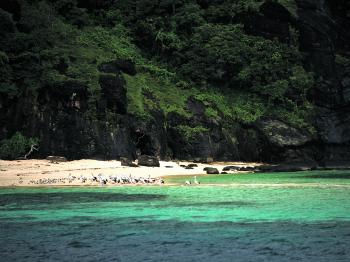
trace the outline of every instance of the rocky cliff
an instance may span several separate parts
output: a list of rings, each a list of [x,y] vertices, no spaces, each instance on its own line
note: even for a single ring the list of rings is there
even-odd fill
[[[26,22],[23,9],[24,1],[1,1],[0,18],[2,50],[0,56],[4,72],[10,76],[1,79],[3,84],[0,94],[0,139],[8,138],[17,130],[29,137],[39,137],[40,149],[37,156],[63,155],[71,159],[88,158],[114,159],[121,157],[135,158],[140,154],[154,155],[163,158],[190,159],[211,157],[217,160],[300,161],[316,161],[321,162],[350,160],[350,45],[350,4],[345,0],[298,0],[293,1],[265,1],[255,9],[247,9],[231,17],[218,13],[207,20],[213,23],[220,22],[241,24],[245,34],[264,39],[270,39],[286,45],[296,44],[303,57],[302,62],[304,70],[313,74],[314,84],[307,90],[306,99],[311,105],[312,114],[304,117],[310,128],[292,123],[277,113],[259,115],[251,121],[242,121],[232,118],[228,120],[224,110],[220,108],[220,101],[216,104],[209,98],[203,99],[201,92],[205,93],[208,89],[201,89],[196,93],[190,93],[187,86],[176,89],[167,89],[166,82],[158,81],[154,84],[140,63],[129,57],[115,57],[96,52],[88,62],[84,61],[93,72],[95,84],[93,89],[85,79],[93,77],[85,72],[72,76],[74,66],[87,54],[79,55],[79,51],[54,55],[47,59],[48,51],[29,52],[25,50],[33,50],[40,44],[26,42],[25,36],[34,32],[36,24]],[[66,5],[55,7],[62,16],[79,30],[88,26],[76,12],[86,9],[89,15],[97,10],[106,10],[114,1],[78,1],[76,9]],[[215,79],[210,78],[205,85],[223,85],[228,82],[237,85],[237,80],[228,80],[235,65],[226,65],[212,76],[220,75]],[[283,95],[293,102],[293,108],[301,107],[300,94],[289,88]],[[134,43],[142,50],[151,46],[146,33],[141,33]],[[201,13],[210,9],[208,1],[195,1]],[[21,33],[21,43],[12,43],[10,36],[16,32]],[[161,56],[178,59],[174,52],[167,48]],[[47,80],[52,74],[47,71],[46,59],[51,63],[55,81]],[[182,110],[171,109],[179,100],[183,101]],[[140,85],[150,86],[139,91],[141,75],[144,82]],[[46,50],[53,50],[48,36]],[[142,109],[135,99],[142,95]],[[173,14],[178,6],[173,6],[168,13]],[[236,96],[224,91],[222,96]],[[272,103],[276,108],[280,106],[277,100]],[[147,113],[135,114],[135,108],[141,111]],[[102,19],[104,24],[109,19],[107,15]],[[192,79],[194,84],[203,83],[196,79]],[[36,88],[28,88],[33,82]],[[28,67],[32,73],[27,77]],[[189,93],[184,99],[182,93]],[[170,95],[176,96],[172,101]],[[253,106],[251,115],[255,114]]]

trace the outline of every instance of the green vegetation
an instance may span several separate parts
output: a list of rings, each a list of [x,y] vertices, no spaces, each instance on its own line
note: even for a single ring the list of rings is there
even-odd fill
[[[209,129],[202,126],[191,127],[184,125],[180,125],[175,128],[182,133],[183,136],[188,142],[191,138],[192,140],[195,136],[209,131]]]
[[[337,54],[335,58],[335,61],[338,65],[343,66],[349,66],[350,64],[350,59],[346,57],[339,54]]]
[[[1,141],[0,142],[0,159],[15,159],[19,157],[24,155],[29,150],[32,145],[37,145],[39,141],[37,138],[28,138],[24,136],[19,132],[17,132],[9,139],[5,139]]]
[[[251,123],[264,116],[279,118],[294,126],[312,130],[309,118],[313,111],[311,106],[306,99],[306,93],[313,85],[313,76],[302,68],[303,57],[298,50],[298,29],[290,25],[290,33],[293,39],[292,43],[282,43],[275,38],[269,39],[248,34],[240,20],[248,12],[258,12],[263,0],[228,1],[224,0],[204,1],[185,0],[181,1],[136,0],[120,0],[104,9],[93,9],[89,3],[78,5],[76,0],[27,1],[21,0],[21,18],[13,32],[0,40],[0,93],[13,97],[24,94],[36,96],[38,90],[45,86],[52,86],[57,83],[73,80],[87,86],[90,93],[89,113],[92,117],[96,112],[96,104],[101,94],[99,83],[100,73],[97,68],[99,64],[117,59],[132,60],[136,65],[138,73],[134,76],[123,74],[126,81],[128,104],[128,112],[146,121],[152,118],[152,111],[161,110],[165,115],[174,112],[186,118],[191,118],[192,114],[187,107],[187,101],[191,97],[203,103],[206,117],[229,123],[234,121],[242,123]],[[279,0],[292,14],[296,15],[295,1]],[[206,128],[180,127],[186,137]],[[4,14],[8,23],[13,22],[8,15]]]

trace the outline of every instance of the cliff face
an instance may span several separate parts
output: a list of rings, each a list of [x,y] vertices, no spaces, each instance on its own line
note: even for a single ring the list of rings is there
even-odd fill
[[[27,79],[21,76],[27,68],[43,64],[42,52],[37,56],[8,48],[14,55],[8,57],[8,64],[17,85],[22,87],[22,92],[18,95],[11,95],[10,91],[0,92],[0,139],[9,137],[16,131],[21,131],[26,135],[40,138],[40,150],[38,156],[55,155],[63,155],[69,158],[97,157],[107,159],[117,158],[123,156],[134,158],[139,154],[155,155],[166,158],[190,159],[212,157],[219,160],[307,161],[337,161],[350,160],[350,37],[348,29],[350,25],[350,4],[345,0],[330,1],[318,0],[299,0],[295,1],[266,1],[258,9],[240,13],[233,19],[242,24],[247,34],[268,39],[277,39],[282,43],[290,44],[293,40],[293,31],[297,30],[299,34],[297,41],[300,51],[304,54],[303,67],[314,74],[315,84],[308,91],[307,98],[312,104],[315,111],[308,120],[317,132],[313,132],[293,125],[278,115],[263,115],[250,122],[228,121],[217,105],[212,107],[219,113],[208,113],[208,105],[211,100],[202,100],[200,95],[189,95],[184,101],[184,110],[192,114],[183,114],[177,110],[170,110],[171,102],[162,107],[155,91],[145,89],[140,93],[134,93],[133,84],[143,73],[134,62],[126,58],[111,59],[102,61],[95,59],[88,63],[97,73],[96,81],[98,88],[97,96],[85,82],[78,79],[62,79],[41,85],[34,93],[29,88],[23,88]],[[0,24],[8,30],[0,33],[6,36],[17,30],[26,33],[30,29],[21,20],[21,1],[3,1],[0,6],[3,9]],[[54,70],[66,76],[79,58],[72,54],[66,57],[55,57]],[[140,94],[147,103],[148,117],[141,117],[134,114],[132,98]],[[91,10],[108,8],[114,1],[78,1],[78,6]],[[46,68],[40,67],[32,78],[42,80]],[[298,94],[290,91],[285,94],[298,105]],[[206,10],[208,3],[198,1],[200,7]],[[74,20],[78,27],[83,26],[84,22]],[[219,73],[225,77],[228,73],[221,71]],[[180,92],[190,92],[184,87]],[[219,77],[217,82],[226,81]],[[229,19],[223,16],[222,21]],[[12,14],[11,20],[7,14]],[[84,78],[90,75],[78,76]]]
[[[301,51],[306,53],[305,67],[309,70],[314,72],[316,76],[316,86],[310,91],[309,98],[315,104],[317,109],[315,119],[315,125],[317,129],[318,136],[323,158],[329,160],[348,160],[350,156],[349,153],[350,131],[350,102],[349,98],[350,86],[350,69],[349,65],[344,58],[349,57],[350,47],[350,35],[347,29],[350,24],[350,6],[348,1],[323,1],[296,1],[298,5],[298,24],[300,28],[300,47]]]

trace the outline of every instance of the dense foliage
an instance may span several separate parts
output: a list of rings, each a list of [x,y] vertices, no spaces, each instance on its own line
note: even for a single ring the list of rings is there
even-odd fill
[[[54,0],[38,0],[32,1],[20,0],[21,12],[19,20],[7,11],[0,9],[0,26],[7,29],[0,32],[0,94],[5,94],[11,97],[18,97],[24,94],[35,96],[39,88],[70,80],[76,81],[87,86],[90,93],[89,111],[90,117],[94,117],[96,101],[101,94],[101,89],[98,81],[100,73],[97,68],[100,63],[119,58],[132,60],[136,63],[138,74],[134,76],[126,75],[128,103],[128,112],[145,120],[149,118],[152,110],[162,110],[165,114],[175,112],[185,117],[190,117],[192,113],[186,108],[186,101],[191,97],[203,102],[206,107],[205,113],[208,117],[229,123],[233,121],[251,123],[263,116],[271,116],[281,119],[295,126],[313,130],[308,119],[313,110],[306,99],[307,92],[313,85],[313,75],[305,71],[302,65],[303,58],[295,41],[282,41],[277,37],[268,38],[248,32],[244,23],[251,14],[257,14],[264,1],[256,0],[215,0],[211,1],[201,0],[131,0],[110,1]],[[188,138],[194,132],[207,130],[203,127],[191,127],[181,126],[180,128]],[[280,1],[290,12],[295,6],[295,1]],[[297,29],[291,25],[289,33],[297,38]]]
[[[24,154],[28,152],[32,145],[34,146],[38,144],[38,139],[36,138],[28,138],[24,136],[19,132],[17,132],[9,139],[2,140],[0,143],[0,159],[13,159],[24,156]]]

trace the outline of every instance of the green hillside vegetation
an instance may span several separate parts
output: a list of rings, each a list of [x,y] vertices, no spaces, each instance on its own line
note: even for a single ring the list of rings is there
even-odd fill
[[[189,118],[192,114],[186,107],[186,101],[191,97],[203,102],[206,116],[229,123],[235,121],[249,124],[264,116],[271,116],[284,120],[293,126],[313,130],[308,120],[313,109],[306,99],[306,94],[313,84],[313,76],[302,68],[303,58],[297,47],[277,40],[247,34],[237,18],[241,13],[257,10],[263,1],[223,1],[219,0],[205,1],[179,0],[180,1],[152,0],[118,1],[107,9],[99,9],[79,8],[76,0],[25,1],[21,0],[22,12],[21,20],[16,22],[5,12],[0,13],[1,19],[14,26],[12,31],[0,39],[0,92],[13,97],[19,96],[24,93],[35,96],[38,88],[69,80],[77,81],[86,85],[91,95],[90,114],[94,114],[93,101],[99,97],[101,91],[98,81],[100,73],[97,69],[98,64],[119,58],[132,60],[136,65],[138,73],[134,76],[123,74],[127,84],[128,112],[144,120],[151,118],[153,110],[161,110],[166,114],[174,112]],[[208,130],[204,127],[191,127],[181,126],[182,131],[190,138],[192,132],[204,132]],[[10,65],[10,61],[17,61]]]

